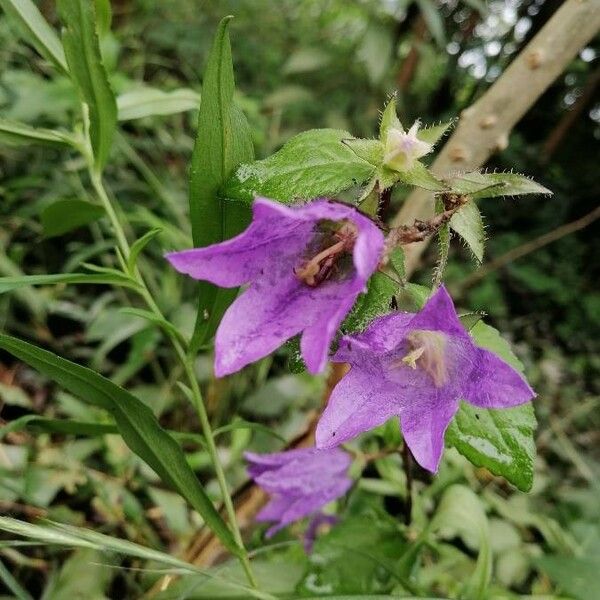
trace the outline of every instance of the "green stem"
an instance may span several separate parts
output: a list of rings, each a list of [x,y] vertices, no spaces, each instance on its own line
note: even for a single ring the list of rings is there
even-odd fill
[[[203,400],[202,394],[195,375],[192,361],[179,339],[174,335],[165,331],[172,344],[189,382],[195,407],[199,418],[201,427],[220,488],[225,508],[234,538],[239,548],[238,556],[250,584],[256,588],[257,583],[251,568],[248,556],[237,521],[234,507],[228,488],[223,468],[220,462],[212,430]],[[130,247],[120,222],[104,187],[101,174],[89,162],[89,171],[92,185],[106,211],[114,232],[120,252],[127,262],[130,254]],[[150,310],[159,318],[164,321],[164,316],[149,290],[137,266],[133,275],[140,287],[140,292]]]

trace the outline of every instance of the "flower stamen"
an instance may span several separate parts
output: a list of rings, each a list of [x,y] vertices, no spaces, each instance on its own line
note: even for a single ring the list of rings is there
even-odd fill
[[[324,249],[302,265],[298,267],[294,268],[294,273],[302,282],[311,287],[316,287],[330,276],[336,266],[336,262],[342,254],[352,251],[357,235],[357,229],[354,224],[346,222],[332,235],[333,239],[338,241]]]

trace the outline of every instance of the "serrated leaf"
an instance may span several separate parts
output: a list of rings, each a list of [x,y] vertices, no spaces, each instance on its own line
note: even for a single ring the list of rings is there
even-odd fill
[[[85,201],[77,200],[60,200],[47,206],[41,213],[41,221],[44,232],[44,236],[48,238],[62,235],[80,227],[94,222],[106,215],[104,209],[100,206]]]
[[[469,201],[454,214],[449,222],[450,228],[458,234],[464,241],[476,260],[481,264],[484,254],[485,232],[483,221],[478,207],[473,201]]]
[[[93,274],[87,273],[75,273],[32,275],[28,275],[9,277],[0,277],[0,294],[6,293],[23,287],[43,285],[66,284],[82,284],[111,285],[127,287],[133,289],[139,289],[138,284],[129,277],[119,272]]]
[[[386,105],[382,114],[380,124],[380,141],[385,145],[389,129],[393,128],[403,130],[402,124],[398,118],[396,110],[396,98],[394,95]]]
[[[368,162],[375,166],[381,165],[383,161],[383,145],[379,140],[371,139],[352,138],[348,139],[342,140],[344,144],[350,148],[359,158]]]
[[[7,15],[12,19],[19,29],[24,40],[32,45],[38,53],[56,66],[62,72],[66,74],[68,70],[67,63],[64,52],[57,34],[48,23],[32,0],[0,0],[0,5]]]
[[[320,196],[333,195],[353,186],[363,184],[373,173],[376,167],[361,158],[343,142],[351,138],[347,131],[331,129],[318,129],[304,132],[292,138],[276,153],[263,160],[241,165],[227,182],[222,192],[224,197],[250,203],[255,196],[263,196],[285,203],[290,203],[299,199],[312,199]]]
[[[392,296],[397,293],[399,287],[398,283],[383,273],[377,272],[370,279],[368,283],[367,292],[359,296],[352,310],[343,323],[341,328],[344,333],[350,333],[364,330],[374,318],[387,313],[391,310],[391,306]]]
[[[71,77],[75,83],[81,99],[87,105],[89,112],[89,132],[96,168],[102,170],[108,158],[117,121],[117,111],[115,99],[109,84],[106,71],[102,62],[96,26],[95,4],[87,0],[58,0],[58,8],[61,19],[65,27],[62,34],[63,46]]]
[[[475,199],[504,196],[512,196],[530,194],[551,194],[550,190],[523,175],[512,173],[484,173],[476,171],[457,176],[450,181],[450,186],[456,193],[469,195]]]
[[[406,274],[405,255],[404,251],[402,247],[395,247],[389,254],[389,263],[396,273],[401,280],[405,278]]]
[[[449,121],[437,125],[427,126],[417,131],[417,138],[434,146],[447,132],[453,125],[454,121]]]
[[[415,165],[408,171],[401,171],[397,172],[397,180],[405,184],[420,187],[430,191],[439,192],[447,190],[447,186],[427,169],[423,163],[416,161]]]
[[[125,121],[155,116],[165,116],[198,109],[200,102],[200,94],[191,89],[183,88],[167,92],[154,88],[145,87],[120,94],[116,100],[117,104],[119,121]]]
[[[446,443],[454,447],[477,466],[483,466],[496,475],[504,477],[522,491],[529,491],[532,485],[535,454],[535,445],[533,436],[536,426],[536,421],[532,404],[528,403],[517,407],[499,410],[478,408],[463,402],[454,420],[449,427],[446,436]],[[476,344],[493,352],[520,372],[524,371],[522,365],[512,352],[509,345],[494,328],[480,321],[470,330]]]
[[[161,428],[156,418],[147,406],[129,392],[89,369],[66,360],[26,342],[6,335],[0,335],[0,347],[55,381],[69,392],[91,403],[104,409],[112,415],[123,439],[130,449],[149,465],[163,481],[179,492],[200,514],[208,525],[230,551],[238,555],[239,549],[230,531],[206,494],[188,463],[180,447],[168,433]]]
[[[11,145],[23,145],[38,144],[62,146],[67,145],[75,145],[74,139],[67,133],[48,129],[32,127],[22,123],[0,119],[0,139],[4,143]]]
[[[191,162],[189,205],[193,241],[195,247],[203,247],[232,237],[245,228],[250,218],[249,208],[240,203],[224,202],[217,193],[239,163],[253,160],[254,153],[249,127],[244,115],[234,102],[233,98],[235,85],[228,27],[231,17],[225,17],[219,24],[208,59],[204,75],[195,144]],[[220,289],[207,282],[200,282],[198,286],[199,302],[191,349],[196,350],[212,337],[225,311],[237,294],[236,289]]]

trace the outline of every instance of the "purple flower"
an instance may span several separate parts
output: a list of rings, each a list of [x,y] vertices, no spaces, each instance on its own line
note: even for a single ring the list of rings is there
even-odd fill
[[[330,344],[339,326],[378,265],[384,244],[383,234],[374,222],[349,205],[326,200],[317,200],[302,206],[290,207],[262,198],[254,200],[252,223],[243,233],[227,241],[206,247],[168,254],[167,258],[178,271],[223,287],[249,286],[227,310],[216,333],[215,346],[215,372],[217,376],[227,375],[270,353],[291,337],[302,332],[301,351],[309,372],[316,373],[325,367]]]
[[[268,529],[266,536],[270,537],[275,533],[289,524],[314,513],[330,502],[344,495],[352,485],[352,481],[346,474],[352,458],[339,448],[320,450],[312,448],[293,450],[271,454],[244,453],[249,464],[248,472],[255,482],[272,496],[270,500],[257,516],[257,521],[276,523]]]
[[[506,408],[528,402],[536,395],[522,376],[514,369],[490,351],[477,347],[457,316],[452,300],[442,286],[428,301],[422,310],[417,314],[398,312],[376,319],[363,333],[343,338],[333,360],[350,363],[351,370],[334,389],[316,430],[316,444],[318,448],[331,448],[383,423],[393,416],[399,416],[404,438],[418,463],[430,471],[437,472],[444,444],[444,434],[462,399],[479,408]]]

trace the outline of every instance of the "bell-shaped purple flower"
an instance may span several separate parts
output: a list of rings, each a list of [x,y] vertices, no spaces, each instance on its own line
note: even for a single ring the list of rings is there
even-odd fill
[[[323,450],[309,448],[262,455],[246,452],[245,457],[249,463],[248,472],[255,482],[272,496],[270,500],[255,518],[259,521],[276,523],[267,530],[266,536],[270,537],[275,533],[289,524],[315,513],[328,503],[344,495],[352,485],[352,480],[346,475],[351,462],[351,455],[338,448]]]
[[[261,197],[254,201],[252,223],[243,233],[232,239],[206,247],[168,254],[167,258],[178,271],[223,287],[233,287],[250,284],[227,310],[216,333],[215,346],[215,372],[217,376],[227,375],[267,355],[296,334],[302,333],[301,352],[309,371],[316,374],[325,367],[330,344],[339,326],[378,265],[384,245],[383,234],[373,221],[349,205],[327,200],[317,200],[304,205],[289,207]]]
[[[383,423],[393,416],[399,416],[404,439],[418,463],[431,472],[437,472],[443,449],[445,431],[458,409],[461,398],[479,408],[509,408],[529,401],[536,395],[523,377],[494,353],[476,346],[458,318],[452,300],[442,286],[417,314],[398,312],[374,320],[362,334],[343,337],[333,361],[350,363],[351,369],[334,389],[316,430],[316,445],[320,448],[331,448]]]

